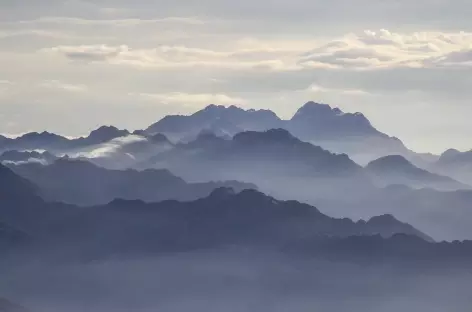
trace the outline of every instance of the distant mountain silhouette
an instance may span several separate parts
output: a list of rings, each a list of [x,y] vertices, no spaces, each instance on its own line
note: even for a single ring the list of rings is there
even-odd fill
[[[38,133],[36,132],[27,133],[17,138],[12,139],[8,138],[5,140],[0,140],[0,151],[16,150],[21,151],[42,150],[46,150],[50,152],[63,152],[72,149],[103,143],[119,137],[129,135],[128,130],[120,130],[111,126],[103,126],[98,129],[91,132],[89,136],[75,139],[71,139],[55,134],[47,132]]]
[[[300,135],[304,139],[309,138],[313,140],[325,140],[354,137],[373,136],[388,137],[381,133],[373,127],[368,119],[362,113],[345,113],[338,108],[331,108],[329,105],[312,102],[308,102],[298,110],[290,121],[289,130],[296,135]]]
[[[35,162],[39,163],[48,164],[53,162],[58,158],[47,151],[43,152],[31,151],[21,151],[11,150],[7,151],[0,155],[0,162],[15,163],[20,163]]]
[[[45,131],[41,133],[35,132],[28,133],[16,138],[8,138],[5,140],[0,140],[0,150],[6,151],[7,150],[48,150],[54,150],[64,148],[69,143],[69,139],[65,138],[65,137],[48,132]]]
[[[238,180],[250,182],[259,186],[262,190],[286,199],[295,198],[303,200],[305,195],[314,196],[327,196],[339,193],[359,195],[366,190],[370,190],[373,186],[362,168],[351,160],[347,155],[336,155],[316,146],[301,141],[283,129],[273,129],[263,132],[250,131],[239,133],[231,140],[226,140],[210,134],[201,135],[194,141],[187,144],[180,144],[167,152],[160,153],[142,164],[143,168],[153,167],[158,168],[166,168],[190,181],[227,180]]]
[[[263,131],[273,128],[277,128],[281,126],[281,120],[272,111],[266,110],[246,110],[233,106],[228,107],[213,105],[209,105],[204,109],[189,116],[167,116],[161,120],[147,128],[145,132],[152,133],[162,133],[174,140],[191,140],[195,139],[195,135],[205,130],[209,130],[218,135],[225,135],[232,136],[239,132],[247,130]]]
[[[393,154],[402,155],[415,164],[425,165],[437,160],[436,156],[429,154],[417,154],[407,149],[399,139],[387,135],[375,129],[367,118],[362,113],[345,113],[338,108],[332,108],[328,105],[312,102],[308,102],[300,108],[290,120],[282,120],[273,112],[269,110],[246,110],[233,106],[228,107],[211,105],[189,116],[167,116],[144,130],[136,130],[132,135],[149,138],[156,134],[164,135],[173,142],[190,142],[196,139],[199,133],[212,133],[219,137],[228,139],[240,132],[251,131],[266,131],[272,129],[286,129],[299,139],[309,142],[336,153],[345,153],[360,164],[365,164],[377,158]],[[0,151],[15,150],[23,151],[28,150],[46,150],[52,153],[66,154],[97,145],[104,144],[119,138],[124,138],[132,134],[126,130],[120,130],[112,126],[102,126],[96,130],[92,131],[89,136],[75,139],[70,139],[47,132],[39,133],[29,133],[15,139],[0,137]]]
[[[470,186],[460,183],[449,177],[438,175],[417,167],[402,156],[398,155],[391,155],[372,161],[366,166],[366,170],[370,173],[376,182],[381,186],[385,186],[397,184],[401,184],[416,188],[432,188],[440,190],[472,189]]]
[[[187,142],[195,139],[196,134],[204,130],[210,130],[218,136],[231,136],[244,131],[265,131],[270,129],[281,128],[288,130],[294,135],[304,141],[311,142],[335,153],[348,153],[354,160],[364,163],[374,159],[392,154],[400,154],[417,163],[434,160],[434,156],[416,154],[407,149],[399,139],[387,135],[375,129],[366,117],[360,113],[344,113],[338,108],[331,108],[329,105],[309,102],[302,106],[290,120],[283,120],[270,110],[244,110],[234,106],[228,107],[212,105],[190,116],[168,116],[149,127],[145,132],[152,133],[162,133],[176,141],[181,140]]]
[[[88,137],[80,138],[72,140],[71,145],[77,147],[83,146],[87,146],[99,144],[107,142],[113,139],[126,136],[130,134],[128,130],[119,130],[118,128],[111,126],[103,126],[91,132]]]
[[[87,208],[55,203],[46,203],[40,200],[27,202],[21,197],[10,197],[6,203],[2,198],[0,208],[0,221],[20,228],[34,237],[34,247],[30,247],[36,258],[48,254],[76,261],[106,257],[159,254],[177,251],[187,251],[230,246],[250,246],[280,250],[289,253],[295,252],[338,261],[358,261],[399,263],[398,261],[414,262],[418,260],[420,264],[433,263],[446,267],[458,263],[469,265],[472,258],[472,247],[470,242],[432,243],[430,238],[410,225],[398,221],[389,214],[355,222],[346,218],[339,219],[328,217],[312,206],[295,201],[280,201],[254,190],[245,190],[239,193],[227,188],[220,188],[213,191],[208,197],[189,202],[167,201],[156,203],[147,203],[137,200],[132,201],[117,199],[106,205]],[[4,167],[0,172],[2,181],[20,179]],[[425,198],[429,198],[433,194],[449,194],[425,189]],[[390,197],[380,196],[382,201],[389,202]],[[439,198],[432,198],[433,203]]]
[[[10,169],[0,164],[0,200],[4,199],[17,198],[26,198],[35,197],[38,191],[36,186],[28,180],[21,177],[16,174]]]
[[[115,200],[105,206],[79,209],[56,208],[54,213],[63,215],[60,223],[53,222],[48,225],[49,233],[43,233],[42,241],[48,244],[44,249],[60,246],[61,249],[78,257],[106,257],[110,255],[125,255],[185,251],[238,245],[280,249],[300,241],[314,240],[325,237],[348,237],[354,235],[380,235],[386,238],[396,233],[403,233],[420,237],[431,242],[430,237],[406,224],[393,220],[388,224],[384,225],[376,220],[354,222],[348,219],[336,219],[328,217],[312,206],[293,201],[279,201],[253,190],[245,190],[239,193],[227,188],[220,188],[211,193],[208,197],[190,202],[167,201],[147,204],[141,201]]]
[[[432,164],[429,169],[440,174],[447,175],[461,182],[468,184],[472,184],[472,151],[461,152],[454,149],[450,149],[445,152],[440,156],[439,160]]]
[[[432,189],[414,189],[400,185],[392,185],[383,189],[379,189],[361,198],[349,201],[334,198],[315,201],[317,206],[335,216],[343,216],[351,218],[366,218],[373,215],[386,214],[393,214],[396,218],[414,225],[418,229],[427,233],[437,240],[455,240],[472,239],[472,229],[470,225],[472,221],[472,212],[471,208],[472,198],[472,191],[468,190],[448,191],[440,191]]]
[[[39,187],[42,197],[50,201],[57,201],[86,206],[105,204],[117,198],[133,200],[137,199],[149,202],[154,202],[171,199],[186,201],[208,196],[217,187],[231,187],[238,191],[249,188],[257,188],[255,185],[233,181],[200,183],[187,183],[182,179],[175,176],[167,170],[156,170],[150,169],[142,171],[130,170],[108,170],[85,161],[66,159],[60,159],[47,167],[37,163],[25,164],[11,167],[16,173],[32,182]]]

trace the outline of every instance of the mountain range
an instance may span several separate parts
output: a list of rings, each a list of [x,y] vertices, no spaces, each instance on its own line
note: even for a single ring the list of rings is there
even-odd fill
[[[416,162],[422,162],[435,158],[430,155],[424,155],[416,154],[407,149],[399,139],[387,135],[375,129],[367,118],[362,113],[345,113],[338,108],[332,108],[328,105],[312,102],[308,102],[300,108],[290,120],[283,120],[270,110],[246,110],[233,106],[228,107],[212,105],[189,116],[168,116],[157,122],[146,129],[147,133],[161,133],[176,141],[189,141],[195,139],[196,134],[204,130],[209,130],[219,136],[231,136],[244,131],[265,131],[271,129],[282,128],[287,130],[300,139],[322,147],[336,153],[345,153],[358,162],[364,163],[377,158],[393,154],[400,154]]]
[[[232,188],[217,188],[208,197],[187,202],[165,201],[158,203],[148,203],[138,200],[128,200],[116,199],[106,205],[84,208],[58,203],[47,203],[36,195],[36,189],[32,189],[29,182],[13,173],[10,169],[0,166],[0,177],[1,181],[9,181],[7,189],[2,189],[10,195],[4,198],[0,213],[2,222],[12,228],[22,229],[43,251],[52,248],[66,249],[79,255],[101,256],[130,251],[137,252],[158,252],[206,248],[235,244],[259,244],[280,248],[285,244],[307,239],[318,239],[322,237],[348,237],[354,235],[380,235],[386,238],[398,233],[416,236],[428,241],[433,240],[410,225],[398,221],[392,216],[387,215],[374,218],[366,222],[362,221],[354,222],[348,219],[337,219],[326,216],[313,206],[294,201],[280,201],[254,190],[244,190],[238,194]]]
[[[428,169],[437,173],[450,176],[463,183],[472,184],[472,151],[461,152],[454,149],[450,149],[443,153],[437,161],[430,164]]]
[[[359,196],[371,190],[375,187],[362,167],[357,164],[344,154],[335,154],[309,143],[303,142],[283,129],[272,129],[264,132],[251,131],[239,133],[229,140],[218,137],[213,134],[202,134],[194,141],[178,144],[172,149],[156,155],[140,165],[144,168],[165,168],[189,181],[230,180],[238,180],[256,184],[262,191],[278,197],[288,199],[295,198],[301,200],[319,197],[331,197],[342,192],[346,195]],[[291,187],[285,187],[289,182]]]
[[[117,198],[133,200],[137,199],[149,202],[155,202],[172,199],[183,201],[189,201],[208,196],[215,188],[224,187],[229,187],[239,192],[245,189],[257,189],[256,185],[234,181],[197,183],[188,183],[166,170],[148,169],[140,171],[130,169],[124,170],[112,170],[99,167],[88,161],[62,158],[47,166],[37,163],[29,163],[9,166],[14,172],[35,184],[39,189],[38,193],[44,200],[62,202],[84,206],[106,204]]]
[[[174,144],[162,134],[151,135],[139,131],[98,144],[79,149],[68,153],[82,162],[76,162],[63,158],[57,164],[52,163],[59,156],[52,156],[48,153],[26,152],[4,152],[4,159],[12,159],[5,162],[23,176],[35,182],[41,189],[43,198],[81,205],[105,204],[115,198],[138,199],[149,202],[167,199],[191,200],[206,196],[216,187],[231,186],[238,190],[249,187],[256,188],[269,195],[286,200],[295,199],[315,205],[328,214],[340,217],[346,216],[354,219],[367,218],[380,214],[393,214],[429,233],[437,240],[471,239],[472,233],[465,225],[472,217],[467,208],[470,202],[468,195],[469,186],[445,176],[417,167],[400,155],[387,156],[371,162],[364,169],[344,154],[336,154],[314,145],[300,140],[284,129],[272,129],[264,132],[250,131],[238,133],[232,138],[220,137],[209,131],[201,131],[193,141]],[[426,196],[437,197],[438,201],[431,203]],[[215,183],[207,181],[242,181],[245,183],[231,182]],[[190,182],[189,184],[178,178],[171,177],[175,174]],[[448,214],[447,206],[455,213]],[[38,162],[31,159],[43,159]],[[83,162],[92,162],[95,166]]]
[[[101,127],[83,138],[71,139],[51,133],[31,133],[15,139],[0,139],[1,161],[11,167],[31,185],[43,199],[84,206],[105,204],[117,198],[153,202],[171,199],[188,201],[208,196],[214,188],[231,187],[238,191],[248,188],[258,189],[271,196],[286,200],[294,199],[317,206],[326,213],[332,216],[368,219],[379,214],[393,214],[429,233],[436,239],[470,239],[472,235],[462,224],[472,220],[472,215],[468,212],[470,187],[463,179],[438,169],[448,163],[467,163],[467,153],[450,150],[437,160],[426,155],[412,154],[399,141],[376,130],[363,114],[350,114],[323,104],[309,102],[299,109],[291,120],[283,120],[269,110],[245,110],[234,106],[228,107],[212,105],[190,116],[168,116],[147,129],[131,132],[108,126]],[[385,143],[371,145],[376,149],[387,146],[396,148],[385,150],[388,155],[373,159],[364,168],[351,158],[361,155],[349,147],[349,154],[339,154],[323,147],[334,142],[346,147],[353,143],[366,142],[374,138]],[[437,198],[434,203],[428,198]]]
[[[424,188],[430,188],[440,190],[447,190],[471,189],[472,187],[457,181],[447,176],[439,175],[418,167],[414,165],[402,156],[398,155],[389,155],[370,162],[366,167],[366,169],[371,175],[378,185],[383,187],[391,185],[405,185],[410,187],[419,189]]]
[[[377,158],[394,154],[401,155],[416,164],[421,166],[435,161],[437,157],[433,155],[415,153],[410,150],[397,138],[389,136],[374,128],[368,119],[362,113],[346,113],[337,108],[333,108],[328,105],[312,102],[308,102],[300,108],[290,120],[283,120],[270,110],[246,110],[233,106],[228,107],[211,105],[189,116],[167,116],[153,124],[144,130],[138,130],[132,133],[126,130],[121,130],[111,126],[103,126],[91,132],[88,136],[74,139],[47,132],[37,133],[29,133],[14,139],[4,137],[0,138],[0,151],[16,150],[21,151],[46,150],[54,154],[87,154],[88,148],[109,142],[115,139],[131,136],[148,139],[157,134],[163,134],[174,143],[194,141],[201,132],[210,132],[219,137],[230,138],[238,133],[248,131],[256,131],[260,132],[272,129],[285,129],[298,138],[336,153],[344,153],[360,164],[365,164]]]
[[[48,132],[33,132],[25,134],[16,138],[10,138],[2,137],[0,140],[0,150],[6,151],[11,150],[23,151],[40,150],[46,150],[52,153],[55,153],[67,151],[95,145],[107,142],[113,139],[129,135],[131,134],[126,130],[120,130],[112,126],[103,126],[91,132],[87,137],[83,137],[71,139],[63,136]]]
[[[192,126],[193,118],[169,117],[167,128],[176,122],[173,132],[155,133],[145,130],[131,132],[106,126],[81,139],[70,139],[50,134],[27,135],[23,138],[0,140],[0,230],[0,295],[38,311],[227,311],[363,311],[388,312],[401,310],[436,311],[467,311],[471,281],[467,275],[472,263],[472,241],[457,241],[472,238],[471,190],[468,185],[436,170],[436,159],[398,149],[397,139],[373,133],[372,127],[361,114],[346,114],[322,105],[310,104],[305,107],[290,128],[283,119],[279,125],[272,124],[278,117],[269,111],[249,111],[211,106],[200,114]],[[341,144],[356,155],[369,155],[369,162],[362,166],[349,155],[326,149],[329,144]],[[18,305],[0,299],[0,309],[21,309]],[[379,146],[364,146],[366,138],[380,140]],[[209,118],[216,121],[210,127],[199,125]],[[188,133],[177,139],[182,128],[188,127]],[[227,119],[238,125],[229,127]]]

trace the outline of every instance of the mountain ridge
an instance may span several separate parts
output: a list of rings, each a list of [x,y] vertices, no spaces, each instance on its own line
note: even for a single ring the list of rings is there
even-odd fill
[[[449,190],[472,189],[472,187],[457,181],[449,177],[433,173],[418,167],[413,164],[401,155],[391,155],[380,158],[369,163],[365,168],[382,187],[397,184],[401,184],[416,188],[432,188],[440,190]]]
[[[323,147],[334,152],[348,154],[362,164],[380,157],[395,153],[403,155],[416,163],[428,162],[435,157],[429,155],[417,154],[408,149],[398,138],[389,136],[373,127],[369,120],[361,113],[345,113],[338,108],[333,108],[327,104],[322,104],[311,101],[305,104],[289,119],[282,119],[270,110],[246,110],[232,106],[227,107],[211,105],[193,114],[185,116],[181,115],[168,116],[148,127],[145,132],[152,133],[164,133],[176,141],[181,140],[187,142],[194,139],[194,134],[206,129],[211,130],[217,134],[233,136],[239,132],[250,131],[266,131],[270,129],[284,128],[300,139]]]
[[[148,169],[140,171],[131,169],[123,170],[112,170],[100,167],[90,162],[82,160],[62,158],[47,166],[35,163],[9,166],[14,172],[37,185],[43,198],[52,201],[57,201],[84,206],[105,204],[116,198],[139,199],[149,202],[155,202],[168,199],[191,200],[207,196],[215,187],[226,186],[232,187],[239,191],[246,188],[258,188],[254,184],[231,181],[210,182],[202,183],[188,183],[165,169]]]

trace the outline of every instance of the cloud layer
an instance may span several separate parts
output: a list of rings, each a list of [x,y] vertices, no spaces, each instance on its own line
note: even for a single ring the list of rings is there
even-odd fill
[[[472,131],[466,116],[472,112],[469,100],[472,95],[472,31],[472,23],[465,13],[472,8],[470,1],[456,1],[452,4],[444,0],[411,2],[403,0],[393,2],[362,0],[354,6],[347,0],[296,2],[266,0],[257,2],[204,0],[197,4],[186,0],[177,3],[161,1],[85,1],[45,0],[39,4],[28,0],[21,3],[10,1],[0,3],[0,65],[2,69],[0,76],[0,132],[13,133],[45,129],[71,135],[80,135],[103,123],[132,129],[143,128],[166,114],[189,113],[210,103],[272,109],[284,117],[289,117],[300,105],[309,100],[331,103],[348,111],[363,111],[379,129],[402,139],[411,147],[420,150],[440,151],[449,147],[471,149],[467,134]],[[73,122],[62,120],[73,116],[83,118]]]

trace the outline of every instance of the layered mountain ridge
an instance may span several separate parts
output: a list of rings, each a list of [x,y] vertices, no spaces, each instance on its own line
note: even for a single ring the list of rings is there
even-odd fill
[[[126,252],[157,252],[206,248],[232,244],[277,246],[277,249],[287,243],[309,238],[316,239],[323,237],[348,237],[354,235],[380,235],[387,238],[397,233],[417,236],[428,241],[432,241],[430,237],[419,231],[410,225],[400,222],[391,216],[382,216],[366,221],[354,222],[348,219],[337,219],[329,217],[312,206],[295,201],[281,201],[254,190],[244,190],[239,193],[230,188],[223,187],[212,191],[208,197],[187,202],[167,201],[156,203],[145,203],[144,201],[115,199],[107,205],[83,208],[57,203],[47,203],[37,197],[34,201],[24,201],[25,194],[18,193],[11,196],[0,209],[0,215],[5,224],[20,228],[33,238],[33,242],[43,244],[45,250],[49,248],[67,248],[77,246],[79,254],[88,255],[99,253],[103,255]],[[21,179],[8,169],[1,166],[0,178],[7,180]],[[32,192],[28,188],[25,193]]]
[[[189,141],[195,138],[195,134],[205,129],[213,131],[215,134],[232,136],[239,132],[248,131],[264,131],[276,128],[284,128],[300,139],[323,147],[334,152],[347,153],[356,160],[363,162],[394,153],[401,154],[416,161],[421,161],[422,155],[416,155],[406,148],[400,140],[389,136],[375,129],[366,117],[360,113],[344,113],[338,108],[332,108],[328,105],[312,102],[308,102],[298,110],[290,120],[283,120],[270,110],[246,110],[233,106],[228,107],[211,105],[200,111],[189,116],[169,116],[157,122],[146,129],[147,133],[162,133],[175,140]]]

